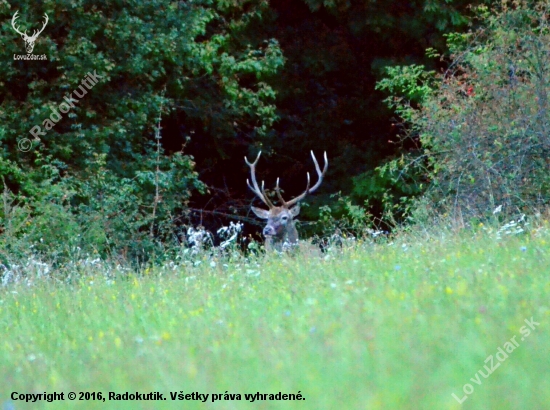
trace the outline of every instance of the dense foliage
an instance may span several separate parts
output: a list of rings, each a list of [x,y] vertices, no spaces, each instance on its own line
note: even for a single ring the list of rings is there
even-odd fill
[[[363,207],[378,216],[388,181],[375,175],[374,168],[395,152],[395,130],[390,121],[393,114],[383,103],[384,94],[375,90],[376,81],[383,76],[384,67],[392,64],[424,61],[429,64],[437,64],[423,56],[427,47],[445,48],[443,33],[466,28],[466,7],[471,1],[457,0],[450,2],[384,0],[375,2],[363,0],[312,1],[272,0],[264,24],[258,28],[266,37],[278,39],[286,61],[285,65],[271,81],[277,94],[276,105],[279,119],[275,122],[271,133],[259,139],[243,141],[240,132],[234,140],[226,140],[223,146],[211,137],[191,140],[188,149],[196,158],[202,180],[220,189],[212,190],[212,196],[194,199],[196,206],[230,214],[244,215],[248,212],[250,195],[245,184],[247,169],[242,160],[243,152],[252,155],[261,147],[263,162],[258,174],[271,189],[278,177],[289,196],[303,192],[306,172],[313,170],[308,151],[315,149],[318,157],[326,150],[330,161],[328,174],[320,190],[307,200],[301,212],[301,219],[317,220],[320,205],[330,206],[334,218],[351,217],[348,202]],[[225,157],[209,148],[215,143]],[[396,190],[407,192],[409,188],[402,183]],[[221,220],[212,225],[218,227]],[[331,196],[340,192],[342,196]]]
[[[427,193],[416,206],[417,215],[432,216],[447,213],[460,223],[467,223],[471,218],[484,219],[502,211],[503,215],[533,213],[547,206],[550,192],[549,166],[550,148],[548,129],[550,125],[550,113],[548,105],[549,79],[547,69],[550,64],[550,28],[547,20],[549,4],[541,2],[535,6],[505,6],[496,12],[481,6],[476,12],[481,22],[479,30],[448,36],[451,63],[446,71],[439,74],[424,71],[419,66],[395,68],[389,71],[390,77],[379,84],[380,88],[387,89],[405,97],[387,100],[399,113],[409,126],[403,136],[416,140],[420,149],[414,150],[399,164],[393,164],[400,172],[429,180]],[[409,104],[416,98],[420,105]]]
[[[265,135],[275,119],[274,90],[262,79],[276,72],[284,61],[276,40],[258,37],[254,42],[240,40],[242,33],[262,16],[266,2],[240,2],[236,5],[224,2],[107,2],[100,7],[83,1],[38,3],[28,1],[19,3],[19,25],[27,29],[41,23],[44,11],[51,21],[37,42],[34,53],[47,55],[47,61],[14,60],[0,67],[0,122],[0,171],[4,184],[4,205],[1,216],[5,223],[1,247],[5,255],[25,253],[31,243],[37,251],[71,253],[78,247],[104,254],[112,251],[136,258],[145,257],[160,243],[177,244],[177,218],[184,213],[192,191],[206,192],[199,178],[192,158],[182,152],[187,139],[199,128],[222,139],[233,137],[235,128],[244,127],[250,131],[250,138]],[[178,136],[177,148],[168,155],[163,146],[160,124],[175,118],[186,126]],[[6,59],[23,52],[22,43],[9,24],[5,24],[0,39]],[[89,89],[78,87],[90,72],[96,83]],[[16,9],[2,6],[1,17],[10,21]],[[29,134],[33,126],[40,126],[41,134]],[[60,115],[68,102],[72,109]]]
[[[140,261],[164,254],[185,244],[187,226],[205,225],[211,232],[228,223],[227,217],[246,219],[252,196],[247,190],[244,156],[264,150],[258,174],[270,188],[279,176],[287,198],[304,190],[306,171],[312,171],[308,150],[328,151],[330,166],[323,185],[302,209],[302,218],[320,220],[332,229],[341,218],[360,228],[373,216],[399,220],[410,208],[411,200],[427,191],[430,210],[474,215],[500,205],[512,209],[541,206],[547,193],[544,132],[545,95],[544,60],[546,32],[532,20],[545,13],[541,9],[510,7],[505,14],[482,8],[475,25],[483,29],[466,34],[448,34],[448,54],[443,35],[465,29],[468,2],[396,1],[199,0],[186,2],[104,2],[100,5],[83,1],[2,3],[0,39],[6,63],[0,67],[0,173],[3,179],[0,248],[3,260],[36,251],[60,258],[79,251],[121,256]],[[16,10],[20,29],[31,32],[41,26],[45,12],[50,20],[36,42],[34,53],[47,55],[47,60],[15,60],[12,55],[25,53],[23,41],[10,25]],[[387,92],[405,97],[405,106],[391,97],[392,106],[407,125],[391,125],[392,111],[381,103]],[[90,75],[97,80],[80,99],[74,96],[82,81]],[[446,56],[439,61],[425,57],[424,49],[437,49]],[[323,232],[316,225],[300,226],[307,233]],[[74,104],[67,113],[61,109],[69,94]],[[35,138],[28,132],[38,125],[46,132]],[[511,60],[515,78],[507,80]],[[404,134],[409,137],[401,148],[398,141]],[[504,17],[522,11],[524,17]],[[54,118],[49,130],[44,120]],[[387,72],[389,77],[374,88]]]

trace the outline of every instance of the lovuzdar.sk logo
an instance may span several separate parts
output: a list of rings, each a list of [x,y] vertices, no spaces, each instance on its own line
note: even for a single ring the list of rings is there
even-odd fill
[[[27,35],[27,30],[22,33],[16,23],[17,18],[19,18],[17,10],[12,19],[11,23],[13,28],[23,39],[25,43],[25,48],[28,54],[14,54],[14,60],[47,60],[47,56],[45,54],[39,55],[32,54],[36,41],[38,37],[42,32],[45,28],[49,20],[48,16],[45,12],[44,17],[44,21],[41,30],[34,30],[32,36]]]

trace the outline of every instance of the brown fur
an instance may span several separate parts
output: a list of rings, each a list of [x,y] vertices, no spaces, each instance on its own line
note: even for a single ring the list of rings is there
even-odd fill
[[[288,208],[281,206],[266,210],[255,207],[251,207],[252,211],[261,219],[267,219],[267,223],[263,230],[263,233],[266,238],[266,249],[269,251],[273,250],[282,251],[284,243],[287,243],[292,246],[298,244],[298,235],[293,218],[299,214],[300,208],[299,204],[291,208]]]
[[[252,211],[261,219],[266,219],[267,223],[262,232],[266,238],[266,248],[268,251],[275,250],[280,252],[284,250],[287,245],[291,247],[298,246],[298,233],[296,229],[294,219],[299,213],[300,209],[299,202],[309,194],[315,191],[321,184],[328,167],[328,160],[325,151],[324,156],[325,164],[322,172],[312,150],[311,155],[313,160],[318,177],[317,183],[310,188],[310,176],[307,172],[307,183],[305,191],[300,195],[291,200],[287,201],[283,199],[279,185],[279,178],[277,181],[275,191],[282,206],[275,206],[265,192],[264,187],[264,182],[262,181],[261,188],[256,179],[255,170],[256,165],[261,155],[261,150],[252,164],[245,156],[245,163],[250,167],[252,184],[247,179],[247,185],[270,210],[253,207],[251,207]]]

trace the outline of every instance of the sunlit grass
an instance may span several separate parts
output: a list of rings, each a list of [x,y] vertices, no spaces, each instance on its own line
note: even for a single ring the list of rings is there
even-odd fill
[[[545,409],[550,402],[550,382],[547,376],[550,312],[549,233],[543,228],[529,233],[497,240],[493,232],[442,234],[430,240],[407,235],[391,243],[358,246],[320,258],[303,256],[207,263],[192,267],[147,270],[145,274],[109,277],[93,266],[87,267],[80,278],[23,280],[0,289],[0,404],[8,402],[11,393],[74,392],[141,392],[160,391],[167,400],[160,402],[69,401],[27,404],[13,401],[14,408],[51,409],[80,408],[114,409],[199,408],[416,409]],[[471,380],[481,368],[484,373],[485,360],[515,335],[519,345],[488,378],[480,377],[480,386]],[[207,402],[171,401],[169,392],[240,393],[243,400]],[[305,401],[263,401],[247,404],[243,393],[279,393],[303,394]],[[526,318],[541,323],[522,341],[520,330]],[[451,395],[464,398],[463,386],[468,383],[475,389],[461,406]]]

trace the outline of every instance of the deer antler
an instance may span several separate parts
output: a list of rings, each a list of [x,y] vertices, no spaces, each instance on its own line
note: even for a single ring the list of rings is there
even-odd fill
[[[48,16],[46,13],[44,14],[45,20],[41,29],[39,30],[35,30],[32,36],[28,37],[26,29],[24,33],[23,34],[15,24],[15,21],[19,18],[18,13],[18,11],[16,11],[13,17],[11,22],[13,28],[17,33],[26,38],[32,39],[36,39],[40,33],[44,30],[49,20]]]
[[[277,180],[275,190],[282,207],[288,208],[300,201],[310,193],[313,193],[321,184],[328,167],[328,161],[326,152],[324,152],[324,159],[325,163],[322,172],[314,154],[311,150],[311,155],[314,162],[315,168],[318,175],[318,180],[314,186],[310,188],[310,175],[308,171],[307,176],[307,183],[305,191],[297,197],[289,201],[285,201],[281,195],[278,177]],[[245,156],[245,160],[251,171],[252,186],[247,178],[247,186],[271,209],[275,208],[275,207],[266,194],[264,188],[264,181],[262,181],[261,190],[257,182],[255,174],[255,167],[261,155],[261,150],[253,163],[250,163]]]
[[[13,28],[16,32],[22,36],[27,36],[25,30],[25,33],[22,33],[15,24],[15,20],[20,17],[16,14],[18,14],[18,11],[16,11],[12,19],[11,23]]]
[[[287,202],[282,197],[280,193],[279,182],[278,178],[275,190],[276,189],[277,194],[284,207],[287,208],[295,204],[305,198],[309,193],[313,193],[321,184],[324,176],[328,168],[328,161],[326,151],[324,153],[324,159],[325,163],[322,172],[314,154],[311,150],[311,154],[318,176],[318,181],[314,186],[310,188],[310,175],[308,171],[307,176],[307,183],[306,190],[302,194],[295,198]]]
[[[35,30],[34,34],[33,34],[32,38],[37,38],[40,33],[44,30],[49,20],[48,16],[45,12],[44,17],[45,17],[45,21],[41,29],[39,30]]]
[[[260,198],[269,209],[273,209],[275,207],[266,194],[264,188],[264,181],[262,181],[262,186],[260,191],[260,189],[257,182],[255,172],[255,167],[261,155],[261,151],[260,151],[255,161],[252,163],[249,162],[246,156],[244,157],[247,164],[250,168],[251,172],[252,186],[247,178],[247,184],[250,189]]]

